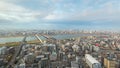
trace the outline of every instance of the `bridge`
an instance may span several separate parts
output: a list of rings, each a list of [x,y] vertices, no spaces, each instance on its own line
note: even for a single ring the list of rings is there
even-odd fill
[[[12,58],[9,62],[7,68],[13,68],[15,63],[17,59],[15,58],[18,57],[20,55],[22,48],[26,43],[26,40],[27,36],[25,36],[18,47],[17,48],[14,55],[13,54]],[[44,44],[44,43],[40,37],[36,34],[35,36],[40,42],[40,43]],[[53,39],[55,38],[51,38],[47,36],[41,35],[42,36],[47,39]]]

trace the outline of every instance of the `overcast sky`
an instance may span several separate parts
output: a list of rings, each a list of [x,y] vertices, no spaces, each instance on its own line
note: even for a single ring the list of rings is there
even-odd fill
[[[22,29],[20,30],[27,29],[78,29],[95,30],[111,30],[120,31],[120,0],[0,0],[0,29],[10,30],[17,29]]]

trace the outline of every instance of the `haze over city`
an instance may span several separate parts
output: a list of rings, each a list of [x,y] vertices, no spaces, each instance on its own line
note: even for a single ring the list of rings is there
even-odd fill
[[[120,0],[0,0],[0,68],[120,68]]]
[[[0,29],[7,30],[12,30],[17,29],[15,30],[38,29],[77,29],[102,30],[118,31],[120,31],[120,26],[119,28],[120,22],[120,0],[0,0]]]

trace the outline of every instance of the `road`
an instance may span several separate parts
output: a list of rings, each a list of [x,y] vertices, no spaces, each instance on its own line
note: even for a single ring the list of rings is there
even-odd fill
[[[16,57],[18,57],[20,53],[23,46],[25,45],[27,36],[25,36],[22,41],[21,43],[17,48],[14,55],[11,60],[8,64],[7,68],[11,68],[12,65],[13,67],[16,60]]]

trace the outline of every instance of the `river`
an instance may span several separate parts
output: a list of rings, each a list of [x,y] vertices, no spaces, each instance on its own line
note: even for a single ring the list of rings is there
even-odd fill
[[[88,34],[72,34],[74,35],[70,34],[66,34],[68,35],[57,35],[51,36],[59,40],[67,39],[80,37],[83,36],[88,36]],[[7,37],[3,38],[0,38],[0,44],[2,44],[10,42],[18,42],[22,41],[23,37]],[[29,41],[36,40],[36,37],[34,36],[30,36],[28,37],[27,37],[26,41]],[[39,36],[42,40],[46,40],[43,36]],[[90,33],[89,35],[91,35]]]

